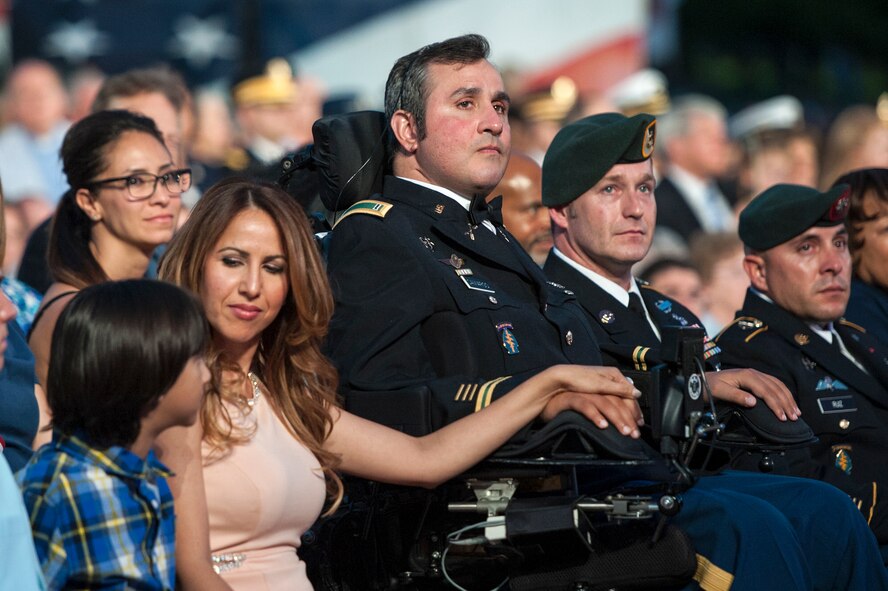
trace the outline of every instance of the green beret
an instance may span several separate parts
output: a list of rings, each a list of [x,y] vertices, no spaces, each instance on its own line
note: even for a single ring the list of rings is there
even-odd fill
[[[587,117],[563,127],[554,138],[545,155],[542,170],[542,203],[550,207],[569,203],[598,183],[615,164],[640,162],[649,159],[654,149],[656,130],[656,117],[644,113],[629,117],[616,113],[606,113]]]
[[[823,193],[809,187],[789,184],[778,184],[767,189],[753,199],[739,216],[739,235],[744,244],[751,249],[763,251],[784,243],[814,226],[828,227],[843,223],[848,212],[850,191],[848,185],[839,185]]]

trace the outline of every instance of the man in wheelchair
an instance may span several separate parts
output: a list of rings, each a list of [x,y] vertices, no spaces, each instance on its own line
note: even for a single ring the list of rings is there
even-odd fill
[[[669,391],[676,373],[684,385],[655,405],[662,453],[618,430],[561,417],[546,425],[531,425],[465,479],[427,494],[365,482],[348,482],[350,517],[317,530],[316,548],[326,548],[315,585],[330,588],[503,588],[505,575],[510,589],[675,588],[693,577],[688,589],[888,589],[888,580],[867,525],[848,498],[829,485],[795,479],[735,473],[696,477],[683,464],[683,443],[718,424],[705,416],[702,393],[707,375],[693,368],[706,353],[701,337],[677,337],[661,380]],[[594,329],[570,287],[551,283],[503,227],[495,202],[487,206],[484,199],[501,178],[509,155],[508,99],[500,75],[487,60],[488,46],[482,36],[468,35],[427,46],[396,61],[386,85],[386,115],[379,131],[348,134],[371,140],[352,168],[326,167],[327,204],[337,218],[325,245],[337,309],[330,330],[328,352],[340,370],[344,401],[351,411],[413,433],[423,433],[482,408],[534,373],[557,363],[603,364]],[[712,395],[744,400],[748,391],[791,416],[797,411],[778,384],[741,379],[712,380]],[[652,121],[589,141],[623,145],[620,156],[635,147],[635,163],[649,168],[655,128]],[[574,169],[562,171],[579,194],[593,190],[618,162],[595,174],[581,173],[590,164],[579,155]],[[316,157],[336,160],[336,138],[323,130],[316,125]],[[643,173],[627,185],[634,203],[654,185]],[[379,140],[390,138],[391,174],[380,178],[390,161]]]

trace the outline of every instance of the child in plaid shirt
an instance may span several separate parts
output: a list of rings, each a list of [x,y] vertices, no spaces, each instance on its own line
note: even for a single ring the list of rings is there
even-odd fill
[[[101,283],[84,289],[65,308],[54,331],[46,392],[52,412],[53,442],[40,449],[18,475],[39,560],[49,589],[127,588],[145,590],[168,590],[175,585],[173,498],[165,478],[171,474],[150,451],[157,435],[171,426],[194,424],[209,373],[203,357],[209,333],[198,301],[169,283],[141,280]]]

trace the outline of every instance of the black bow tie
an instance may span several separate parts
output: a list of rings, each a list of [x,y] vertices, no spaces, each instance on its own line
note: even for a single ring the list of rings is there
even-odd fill
[[[484,196],[476,195],[472,198],[469,213],[471,221],[474,225],[479,225],[485,220],[489,220],[496,226],[503,226],[502,209],[502,196],[498,196],[486,202]]]

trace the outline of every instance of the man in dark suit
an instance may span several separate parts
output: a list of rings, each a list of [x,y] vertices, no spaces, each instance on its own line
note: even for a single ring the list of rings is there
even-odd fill
[[[888,352],[878,340],[867,334],[865,329],[842,318],[849,297],[851,265],[845,219],[848,209],[847,187],[843,185],[822,193],[812,188],[795,185],[775,185],[756,197],[740,216],[739,233],[748,251],[743,264],[751,283],[742,310],[717,339],[725,365],[754,367],[777,377],[789,387],[818,440],[809,453],[791,452],[776,458],[776,470],[781,473],[826,480],[846,490],[864,489],[877,501],[866,514],[881,543],[888,543],[888,475],[883,464],[888,442]],[[736,459],[737,466],[755,469],[744,455]]]
[[[734,225],[731,203],[718,179],[726,173],[729,163],[729,143],[727,133],[726,112],[723,106],[714,99],[701,95],[685,95],[676,99],[668,113],[662,116],[659,129],[661,147],[665,152],[667,167],[665,175],[657,187],[658,209],[657,213],[658,243],[662,238],[659,234],[671,234],[686,245],[696,232],[714,232],[733,229]]]
[[[552,143],[543,163],[543,203],[550,208],[555,246],[544,267],[548,277],[574,293],[590,317],[605,361],[624,369],[642,370],[659,357],[660,331],[667,326],[700,325],[694,314],[656,291],[638,285],[631,273],[632,265],[643,258],[650,247],[656,216],[655,185],[651,161],[656,135],[656,119],[644,114],[629,118],[611,113],[587,117],[563,128]],[[701,496],[711,492],[739,507],[769,505],[769,519],[776,523],[785,520],[798,526],[797,519],[808,520],[813,515],[831,515],[837,507],[851,508],[854,514],[841,518],[865,527],[865,522],[850,500],[833,487],[818,482],[816,491],[801,492],[799,480],[729,471],[720,475],[703,477],[685,495],[685,507],[692,507],[687,522],[677,521],[689,533],[700,553],[717,566],[733,562],[734,588],[756,583],[765,588],[782,588],[774,579],[758,582],[745,572],[755,570],[763,555],[736,555],[713,540],[723,539],[725,523],[694,519]],[[757,395],[783,420],[797,420],[800,411],[784,385],[770,376],[748,368],[730,371],[707,372],[714,396],[746,406],[758,405]],[[833,561],[830,551],[823,555],[805,526],[795,530],[794,539],[802,546],[816,586],[834,577],[836,564],[826,567],[819,560]],[[716,365],[717,347],[709,341],[704,351],[710,365]],[[822,493],[833,499],[820,507],[810,505]],[[864,532],[868,544],[875,545],[871,535]]]

